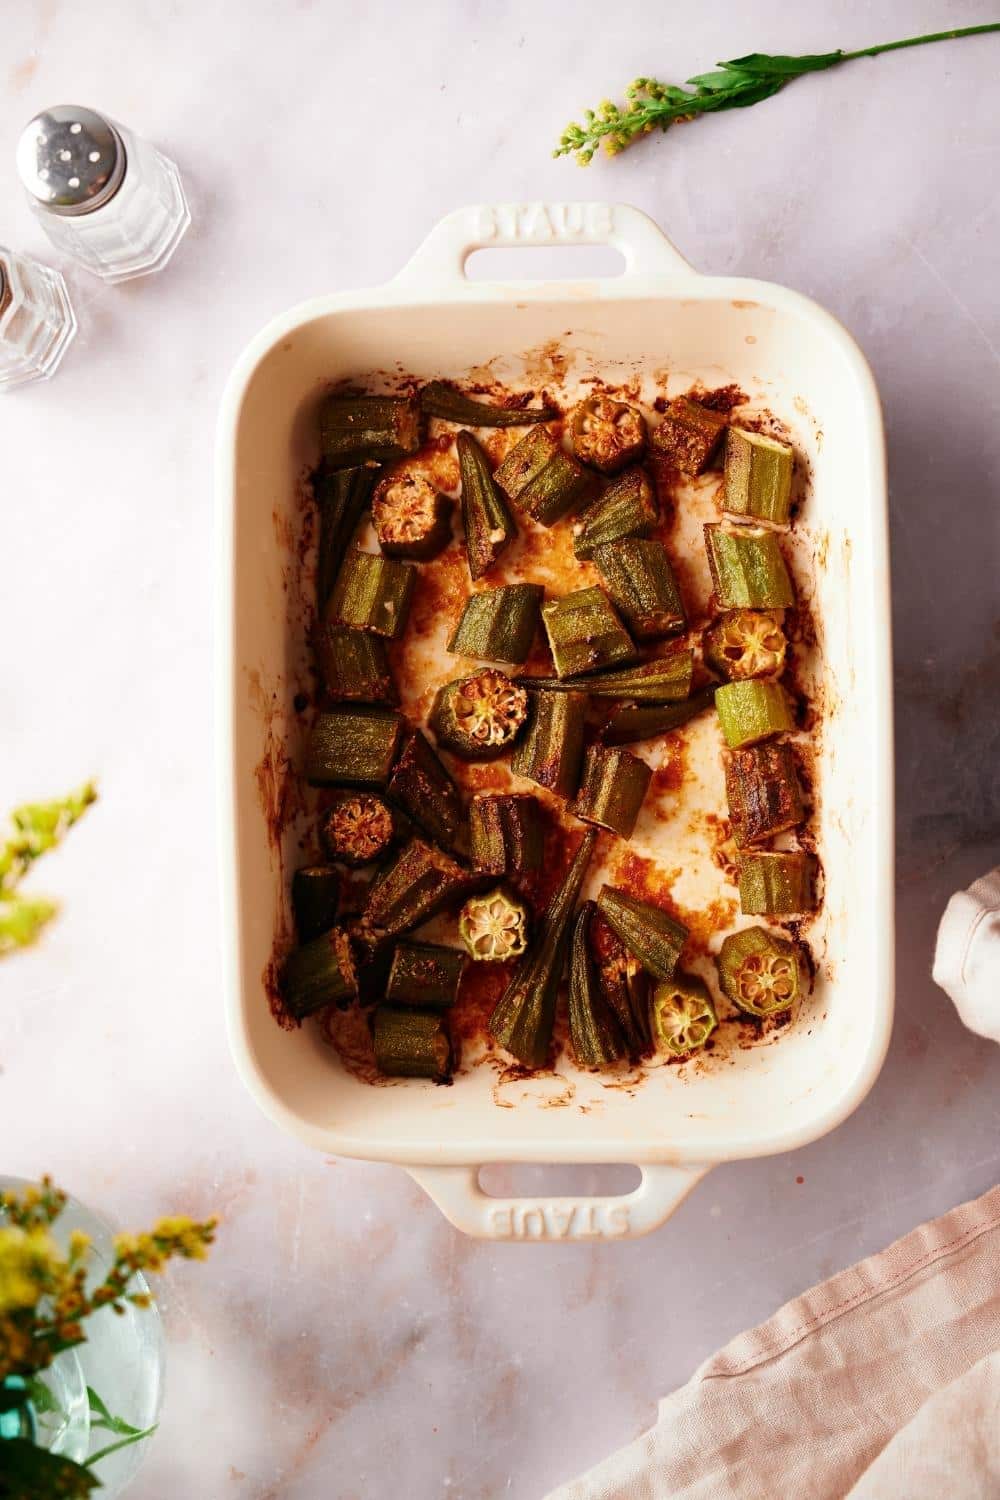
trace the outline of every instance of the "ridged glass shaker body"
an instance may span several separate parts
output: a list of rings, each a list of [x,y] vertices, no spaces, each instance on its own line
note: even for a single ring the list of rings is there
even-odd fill
[[[81,106],[59,105],[36,116],[22,133],[18,148],[18,168],[30,206],[50,239],[58,248],[107,282],[123,281],[158,271],[168,263],[190,223],[190,214],[177,167],[148,142],[120,124]]]
[[[0,392],[47,378],[54,373],[78,328],[63,277],[53,269],[0,247]]]

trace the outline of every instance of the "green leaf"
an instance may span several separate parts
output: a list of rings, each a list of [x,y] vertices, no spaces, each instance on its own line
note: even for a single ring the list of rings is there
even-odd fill
[[[787,81],[808,72],[824,70],[835,65],[845,57],[844,51],[838,50],[827,54],[795,56],[773,55],[754,53],[718,64],[721,68],[741,73],[762,76],[779,77]]]
[[[76,1500],[79,1496],[84,1499],[100,1486],[100,1481],[87,1468],[61,1456],[54,1455],[25,1439],[6,1439],[0,1449],[0,1500]]]
[[[36,1376],[29,1378],[27,1382],[27,1394],[36,1412],[40,1414],[52,1413],[61,1411],[61,1407],[53,1394],[40,1378]]]
[[[152,1435],[157,1430],[157,1423],[144,1430],[133,1430],[132,1434],[115,1443],[109,1445],[89,1457],[87,1461],[88,1466],[93,1467],[110,1455],[139,1442]]]
[[[112,1414],[103,1400],[95,1390],[88,1386],[87,1390],[91,1413],[97,1413],[97,1417],[91,1423],[92,1427],[106,1429],[120,1435],[127,1435],[131,1440],[147,1435],[153,1428],[143,1430]]]

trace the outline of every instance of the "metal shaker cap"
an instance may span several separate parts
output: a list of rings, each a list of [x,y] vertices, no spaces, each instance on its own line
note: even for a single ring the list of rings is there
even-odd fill
[[[115,194],[123,179],[126,163],[124,144],[114,126],[99,114],[87,108],[70,105],[58,105],[37,115],[22,132],[17,149],[17,166],[22,183],[30,195],[45,209],[61,216],[80,216],[101,207]]]

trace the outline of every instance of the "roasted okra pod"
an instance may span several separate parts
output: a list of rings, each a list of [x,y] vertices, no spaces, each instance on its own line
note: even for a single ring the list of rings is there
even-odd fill
[[[335,927],[292,951],[286,960],[282,974],[281,993],[286,1010],[297,1021],[330,1005],[345,1007],[357,997],[357,980],[349,936],[343,928]]]
[[[317,663],[324,686],[331,699],[340,702],[349,701],[395,706],[398,702],[398,694],[384,640],[368,631],[339,625],[321,624],[316,629],[314,640]]]
[[[343,790],[335,793],[330,804],[323,812],[320,826],[322,842],[330,859],[352,866],[361,866],[378,860],[388,851],[396,835],[395,820],[391,809],[384,799],[373,792],[362,790]]]
[[[486,453],[470,433],[463,431],[458,434],[456,442],[461,478],[461,511],[470,576],[474,581],[485,574],[517,535],[517,528],[493,474]]]
[[[422,840],[413,838],[403,847],[394,861],[377,875],[369,889],[364,914],[365,924],[377,934],[392,936],[405,932],[428,920],[447,905],[460,897],[468,887],[469,874],[445,853]]]
[[[681,396],[670,403],[660,423],[652,430],[650,445],[655,455],[683,474],[699,475],[706,469],[718,450],[727,426],[726,416]]]
[[[815,903],[814,895],[816,862],[810,854],[800,851],[783,852],[755,851],[742,854],[739,871],[739,888],[741,909],[744,914],[783,917],[805,914],[813,910]]]
[[[454,844],[462,822],[462,803],[457,787],[427,739],[419,730],[413,730],[407,735],[387,786],[388,795],[405,813],[437,843],[447,849]]]
[[[553,693],[542,691],[531,691],[528,727],[512,758],[511,767],[516,774],[523,776],[565,798],[571,796],[577,788],[582,752],[587,697],[580,693]]]
[[[631,836],[652,775],[651,769],[644,761],[625,750],[593,744],[586,752],[580,787],[571,810],[583,821],[593,823],[627,839]]]
[[[636,649],[617,613],[601,589],[593,587],[577,590],[543,605],[541,611],[557,676],[563,678],[590,673],[635,659]]]
[[[416,569],[410,564],[354,549],[345,557],[327,605],[324,618],[326,622],[368,630],[389,639],[398,639],[405,629],[416,575]]]
[[[749,609],[770,610],[791,607],[795,602],[794,588],[776,533],[764,529],[745,526],[706,525],[704,529],[708,558],[717,604],[721,610]]]
[[[792,943],[760,927],[751,927],[729,936],[724,941],[716,960],[721,988],[728,999],[740,1010],[756,1018],[761,1019],[790,1009],[799,995],[800,979],[797,953]]]
[[[570,1036],[575,1057],[579,1066],[593,1068],[605,1066],[622,1057],[627,1048],[616,1018],[600,986],[590,950],[590,924],[596,909],[593,902],[584,902],[577,912],[572,929],[569,964],[570,970],[568,1005]]]
[[[481,794],[473,798],[469,808],[469,841],[473,867],[485,874],[523,877],[535,874],[541,869],[544,850],[544,834],[540,810],[536,798],[529,794]]]
[[[715,688],[710,687],[684,700],[666,704],[617,704],[611,710],[600,732],[602,742],[608,746],[634,743],[669,733],[684,725],[714,704]]]
[[[544,589],[540,584],[516,583],[473,594],[466,600],[460,621],[448,644],[448,651],[453,654],[519,665],[527,658],[538,626]]]
[[[539,928],[539,935],[520,963],[491,1016],[490,1029],[496,1041],[525,1065],[539,1067],[545,1063],[552,1035],[558,990],[565,962],[571,920],[596,842],[597,834],[591,829],[585,835],[560,886],[553,895]]]
[[[704,641],[704,656],[709,667],[729,680],[779,676],[784,669],[787,645],[780,611],[737,609],[722,615],[705,634]]]
[[[651,1004],[653,1037],[658,1049],[673,1056],[685,1056],[703,1047],[717,1026],[715,1007],[706,985],[698,976],[676,974],[671,980],[662,982],[655,987]]]
[[[672,978],[689,930],[661,908],[640,900],[612,886],[603,885],[597,899],[598,907],[607,924],[648,972],[656,978],[663,980]]]
[[[508,752],[522,729],[528,714],[527,692],[496,668],[485,668],[469,676],[446,683],[438,693],[429,717],[429,722],[439,745],[465,760],[482,760],[493,759]]]
[[[666,550],[660,541],[637,538],[630,538],[598,546],[594,551],[593,558],[608,592],[623,617],[632,637],[641,641],[659,639],[685,629],[686,616],[678,585]]]
[[[572,446],[577,458],[607,474],[612,474],[641,458],[646,446],[646,423],[641,413],[635,406],[597,393],[585,399],[574,410],[571,421]]]
[[[724,468],[723,510],[729,514],[748,517],[783,525],[788,524],[791,502],[790,494],[794,455],[790,446],[770,437],[733,426],[728,432]]]
[[[360,518],[367,507],[376,472],[374,467],[356,467],[345,469],[331,469],[324,463],[313,477],[313,492],[319,511],[319,536],[316,587],[317,613],[322,615],[343,560],[347,554]]]
[[[591,947],[595,956],[601,992],[618,1025],[629,1057],[638,1058],[649,1049],[651,1039],[649,978],[637,958],[633,956],[597,910],[590,928]]]
[[[306,778],[312,785],[333,785],[338,784],[383,787],[388,780],[397,753],[402,726],[401,716],[391,711],[339,708],[317,716],[307,745],[305,769]]]
[[[453,500],[435,489],[430,480],[409,460],[392,466],[377,482],[371,500],[372,524],[381,550],[387,557],[424,561],[435,558],[450,541]]]
[[[597,489],[596,476],[587,472],[561,445],[545,426],[539,425],[530,430],[511,451],[497,469],[495,478],[502,490],[525,513],[541,525],[549,526],[590,499]]]
[[[645,537],[651,534],[659,517],[654,492],[648,476],[641,467],[633,467],[620,474],[601,496],[592,502],[573,526],[575,556],[589,560],[597,547],[629,537]]]
[[[506,961],[524,954],[527,946],[529,926],[528,910],[524,903],[500,887],[490,891],[469,897],[461,909],[458,925],[459,935],[473,961]]]
[[[727,683],[718,688],[715,695],[715,705],[727,744],[734,749],[753,744],[776,734],[792,730],[795,726],[791,702],[783,687],[772,680],[755,678]]]
[[[329,396],[323,404],[320,415],[321,445],[324,458],[332,467],[393,462],[415,451],[420,445],[420,415],[416,401],[402,396]]]
[[[798,826],[806,819],[794,753],[786,742],[766,742],[733,752],[726,765],[726,788],[731,826],[737,845],[742,848]]]
[[[452,1047],[446,1025],[440,1013],[382,1005],[375,1012],[373,1041],[376,1065],[382,1075],[415,1078],[427,1078],[439,1084],[450,1080],[453,1067]]]
[[[419,394],[420,408],[426,415],[470,427],[508,428],[518,426],[527,426],[556,419],[561,414],[557,408],[551,406],[533,407],[496,405],[473,399],[446,381],[432,381],[422,387]]]
[[[448,1008],[455,1003],[461,978],[467,962],[465,954],[457,949],[438,945],[412,942],[399,942],[395,948],[385,990],[385,1000],[391,1005],[408,1005],[430,1009]]]
[[[334,926],[339,902],[340,878],[338,871],[325,865],[301,867],[294,872],[291,893],[296,930],[299,942],[305,944]]]
[[[555,692],[581,692],[593,697],[622,699],[642,703],[667,703],[686,699],[690,693],[693,674],[693,653],[685,648],[620,671],[607,671],[580,677],[557,678],[543,677],[522,677],[517,680],[527,688]]]

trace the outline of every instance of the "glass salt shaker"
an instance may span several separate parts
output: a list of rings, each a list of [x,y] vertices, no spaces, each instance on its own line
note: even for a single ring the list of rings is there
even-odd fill
[[[168,263],[190,223],[190,214],[177,167],[140,136],[88,108],[60,104],[37,115],[22,132],[17,151],[18,170],[32,209],[52,243],[109,284],[156,272]]]
[[[46,378],[54,373],[77,330],[76,320],[63,277],[60,273],[29,258],[17,255],[0,246],[0,392]]]

